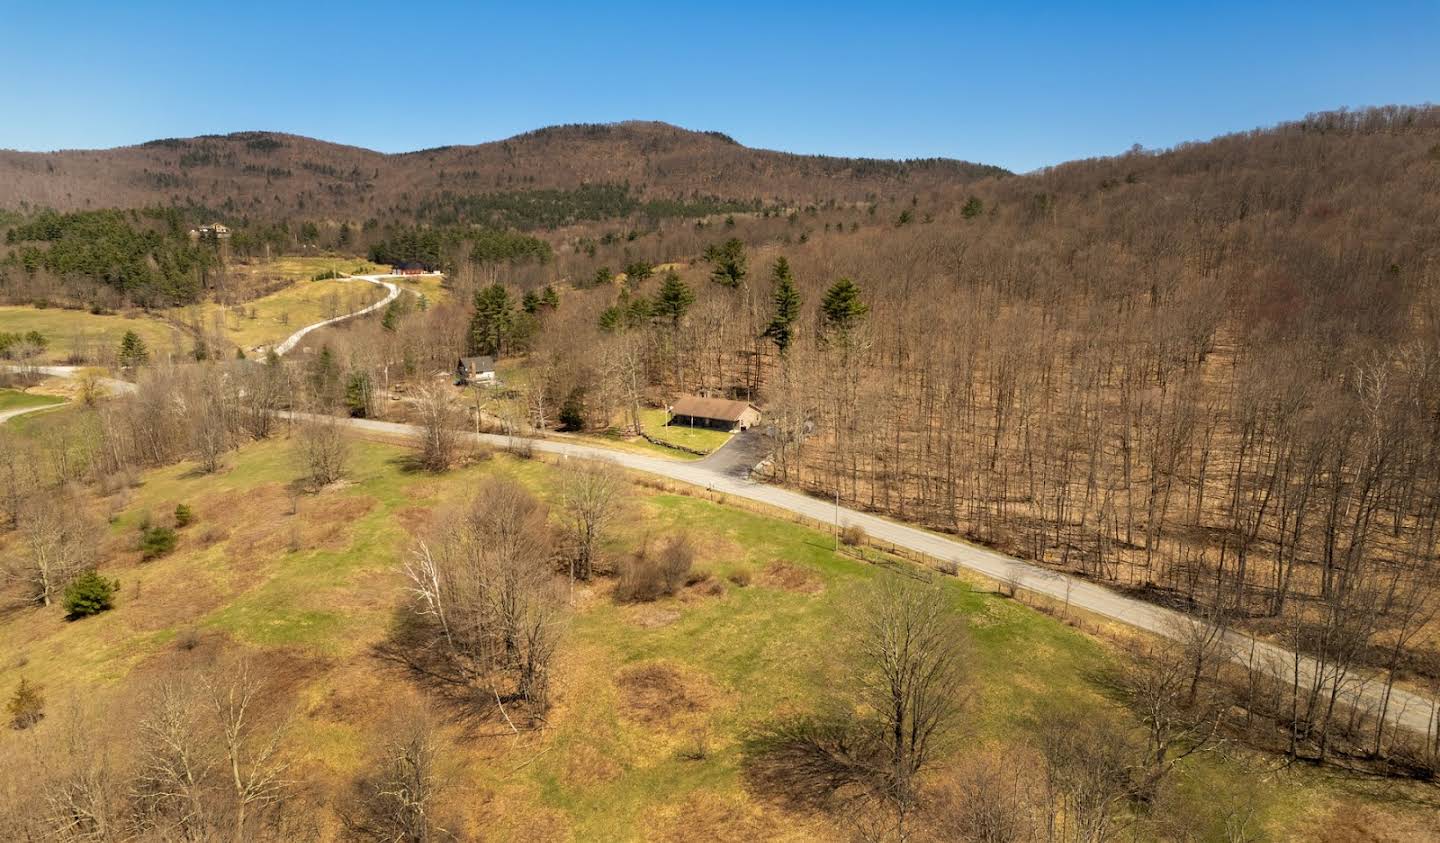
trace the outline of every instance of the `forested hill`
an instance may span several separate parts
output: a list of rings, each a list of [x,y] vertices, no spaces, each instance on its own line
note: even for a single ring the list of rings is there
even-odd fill
[[[491,143],[388,154],[291,135],[263,132],[157,140],[131,147],[39,153],[0,150],[0,208],[45,207],[68,211],[106,207],[197,206],[231,216],[276,217],[342,214],[350,218],[418,217],[443,222],[468,219],[531,227],[569,222],[517,210],[516,206],[545,200],[545,191],[589,191],[578,201],[600,218],[647,210],[660,216],[727,212],[764,206],[863,201],[903,197],[1006,172],[1001,168],[946,159],[904,161],[808,156],[747,148],[721,133],[688,131],[664,123],[629,122],[616,124],[556,126]]]

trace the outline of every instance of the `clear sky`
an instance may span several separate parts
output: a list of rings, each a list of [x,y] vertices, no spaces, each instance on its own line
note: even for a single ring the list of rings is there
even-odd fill
[[[726,132],[747,145],[803,152],[890,157],[945,156],[998,164],[1020,171],[1075,158],[1117,153],[1136,143],[1152,148],[1273,123],[1340,106],[1440,101],[1440,0],[1413,2],[1046,2],[860,3],[791,1],[686,3],[433,3],[420,0],[273,3],[242,0],[195,2],[0,0],[0,147],[24,149],[107,147],[157,138],[253,129],[286,131],[388,151],[488,141],[553,123],[653,119]]]

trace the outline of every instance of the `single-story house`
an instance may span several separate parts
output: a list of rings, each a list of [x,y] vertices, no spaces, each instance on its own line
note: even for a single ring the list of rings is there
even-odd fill
[[[231,233],[229,228],[223,224],[219,223],[213,223],[208,225],[204,225],[190,229],[189,234],[191,238],[209,237],[213,237],[217,239],[225,239],[230,237]]]
[[[761,418],[761,411],[753,404],[743,401],[695,396],[682,396],[669,407],[669,425],[700,427],[732,431],[743,431],[757,424]]]
[[[409,275],[416,275],[425,274],[431,271],[430,267],[421,262],[415,261],[402,261],[393,266],[392,270],[394,274]]]
[[[490,356],[472,356],[459,358],[457,362],[456,373],[457,384],[461,385],[480,382],[492,382],[496,379],[495,370],[495,359]]]

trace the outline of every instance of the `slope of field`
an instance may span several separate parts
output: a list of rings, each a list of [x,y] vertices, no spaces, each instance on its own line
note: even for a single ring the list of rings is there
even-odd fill
[[[193,307],[173,309],[166,314],[171,320],[197,328],[211,335],[218,333],[228,347],[240,347],[248,353],[259,347],[275,345],[306,325],[360,310],[384,296],[385,290],[368,283],[343,279],[330,279],[318,281],[298,281],[273,293],[229,307],[212,302]]]
[[[39,153],[0,151],[0,207],[18,208],[22,204],[66,210],[92,207],[190,204],[234,214],[273,216],[340,212],[357,219],[450,198],[542,189],[569,189],[588,184],[629,185],[647,198],[673,199],[705,194],[743,200],[864,201],[876,194],[897,194],[1004,173],[1000,168],[942,159],[906,162],[807,156],[745,148],[719,133],[689,131],[661,123],[630,122],[621,124],[549,127],[505,140],[470,146],[453,146],[393,155],[280,133],[250,132],[185,139],[166,139],[118,149]]]
[[[855,604],[878,569],[832,552],[830,537],[793,524],[696,498],[632,488],[629,518],[605,550],[613,557],[675,530],[692,529],[704,578],[675,597],[644,605],[616,604],[608,579],[578,589],[557,667],[553,706],[544,729],[516,734],[449,715],[442,733],[450,788],[438,812],[458,819],[457,835],[534,839],[815,839],[848,834],[830,815],[792,812],[745,784],[740,772],[745,738],[775,716],[814,709],[828,688],[841,684]],[[548,498],[556,493],[556,473],[546,464],[500,456],[443,477],[407,472],[402,448],[367,443],[354,448],[349,482],[291,504],[286,488],[297,472],[292,446],[279,440],[245,446],[217,476],[199,476],[188,463],[148,473],[133,492],[114,500],[103,572],[122,581],[118,608],[97,617],[67,624],[58,607],[24,609],[0,620],[0,688],[8,692],[22,676],[41,683],[58,712],[29,733],[0,735],[0,754],[11,753],[24,738],[52,739],[64,701],[77,691],[106,710],[111,763],[124,770],[132,722],[157,680],[217,663],[221,653],[243,653],[278,681],[290,713],[283,747],[316,812],[329,818],[393,708],[414,706],[424,697],[407,674],[375,656],[404,597],[398,562],[443,505],[464,499],[484,475],[508,474]],[[974,641],[968,670],[974,690],[961,731],[946,749],[946,764],[1022,740],[1037,722],[1064,710],[1123,716],[1102,679],[1115,657],[1108,649],[1057,621],[959,580],[949,581],[955,609],[965,615]],[[1240,784],[1241,762],[1209,757],[1184,766],[1177,793],[1192,826],[1206,839],[1221,839],[1227,808],[1245,800],[1252,825],[1279,839],[1311,838],[1329,817],[1354,813],[1363,796],[1296,770]],[[165,521],[178,502],[190,505],[197,515],[172,555],[141,563],[136,545],[137,525]],[[1379,810],[1388,821],[1416,825],[1409,809],[1392,806]],[[333,840],[339,828],[327,818],[315,835]],[[14,551],[13,533],[0,551]]]
[[[124,334],[132,330],[142,338],[153,357],[160,359],[188,354],[192,343],[183,330],[151,317],[140,315],[98,315],[82,310],[17,306],[0,306],[0,332],[25,333],[33,330],[41,333],[49,343],[35,361],[46,363],[63,363],[75,360],[100,363],[112,362]]]

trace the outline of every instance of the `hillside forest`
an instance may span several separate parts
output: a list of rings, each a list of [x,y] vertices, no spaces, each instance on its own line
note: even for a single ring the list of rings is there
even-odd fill
[[[749,400],[763,409],[768,456],[758,469],[763,480],[981,544],[1192,615],[1192,635],[1118,684],[1153,741],[1079,789],[1076,756],[1099,759],[1111,738],[1086,731],[1083,748],[1050,732],[1033,768],[1055,786],[1029,829],[987,838],[922,788],[924,758],[849,775],[802,808],[836,822],[838,794],[861,794],[868,838],[939,839],[1111,840],[1130,816],[1137,839],[1220,839],[1219,833],[1174,830],[1161,797],[1176,743],[1200,753],[1227,739],[1288,765],[1430,783],[1440,762],[1440,711],[1425,736],[1392,728],[1391,688],[1440,695],[1440,108],[1390,107],[1316,114],[1270,128],[1017,174],[960,162],[871,162],[759,153],[720,136],[646,124],[548,129],[498,144],[387,156],[339,147],[330,171],[286,161],[319,142],[258,133],[106,151],[0,155],[0,164],[31,173],[1,219],[0,294],[6,304],[140,315],[204,301],[241,305],[254,294],[243,268],[310,251],[444,271],[443,294],[401,296],[378,317],[316,332],[295,357],[240,361],[230,351],[126,365],[139,391],[36,443],[7,445],[39,469],[0,482],[15,527],[28,489],[88,482],[116,491],[138,475],[192,459],[204,475],[281,435],[277,411],[413,422],[427,433],[405,471],[440,473],[468,459],[446,429],[566,437],[641,448],[645,414],[688,394]],[[553,617],[587,618],[561,597],[604,553],[584,530],[584,500],[620,481],[537,469],[516,444],[519,485],[484,478],[483,493],[425,516],[425,543],[407,548],[406,590],[423,609],[387,633],[388,655],[445,695],[479,695],[486,730],[545,721],[550,665],[568,652],[547,634]],[[818,718],[745,735],[745,787],[796,790],[764,777],[802,767],[822,780],[846,751],[900,753],[892,743]],[[682,596],[705,543],[628,534],[612,587]],[[1314,658],[1315,675],[1222,668],[1213,649],[1234,629]],[[287,425],[310,487],[329,488],[355,460],[332,424]],[[909,589],[864,605],[872,632],[897,616],[941,615],[935,592]],[[457,393],[450,377],[461,354],[498,357],[499,386]],[[378,777],[426,756],[434,724],[406,722]],[[246,676],[185,689],[213,701],[219,748]],[[1347,707],[1339,690],[1363,682],[1384,689],[1376,709]],[[446,626],[442,593],[463,595],[464,632]],[[959,687],[960,651],[944,651],[936,676]],[[191,236],[191,227],[221,221],[234,232],[224,239]],[[388,827],[373,839],[428,839]],[[571,520],[552,533],[547,503]],[[184,809],[155,796],[169,823]],[[560,557],[568,562],[543,578],[533,572]],[[41,177],[47,159],[65,180]]]

